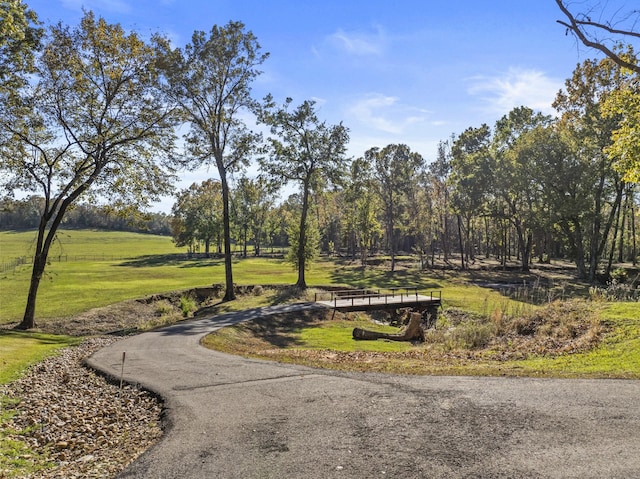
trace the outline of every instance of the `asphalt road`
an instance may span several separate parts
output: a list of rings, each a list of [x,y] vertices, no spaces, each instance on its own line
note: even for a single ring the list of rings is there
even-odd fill
[[[203,335],[220,327],[276,311],[311,305],[263,308],[192,321],[127,338],[91,356],[89,365],[115,377],[120,375],[122,352],[126,352],[125,379],[159,393],[166,401],[168,426],[163,438],[122,473],[121,478],[374,478],[640,478],[640,382],[617,380],[569,380],[451,377],[423,377],[374,374],[349,374],[240,358],[205,349],[198,344]]]

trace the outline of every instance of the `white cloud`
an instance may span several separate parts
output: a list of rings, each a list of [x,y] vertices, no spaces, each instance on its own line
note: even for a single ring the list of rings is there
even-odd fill
[[[347,108],[347,115],[352,119],[363,125],[376,130],[388,133],[397,134],[401,134],[413,125],[426,123],[427,111],[399,103],[398,98],[381,94],[372,94],[358,100]]]
[[[365,56],[374,55],[380,55],[385,51],[387,42],[385,33],[379,26],[374,33],[352,32],[346,32],[340,29],[327,37],[327,42],[332,46],[351,55]]]
[[[480,96],[486,105],[486,109],[492,114],[505,115],[515,107],[524,106],[549,114],[554,114],[552,104],[558,91],[562,88],[563,82],[546,76],[542,71],[510,68],[504,75],[491,77],[483,76],[470,78],[472,84],[468,91],[469,95]]]

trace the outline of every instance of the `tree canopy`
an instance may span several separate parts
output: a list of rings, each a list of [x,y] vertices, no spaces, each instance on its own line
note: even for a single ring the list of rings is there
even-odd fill
[[[300,219],[296,230],[298,237],[294,240],[297,247],[294,259],[298,272],[297,287],[306,288],[305,272],[313,245],[307,236],[309,201],[312,190],[319,189],[328,182],[338,183],[348,165],[345,155],[348,138],[348,129],[341,124],[329,125],[319,119],[315,110],[315,102],[307,100],[293,110],[289,109],[293,100],[288,97],[283,106],[276,106],[271,97],[267,97],[259,116],[260,121],[271,127],[271,133],[266,157],[261,159],[261,166],[270,177],[282,183],[293,182],[301,189],[301,204]]]
[[[224,300],[235,299],[231,255],[230,196],[229,175],[241,169],[257,146],[259,136],[248,130],[241,117],[241,113],[255,110],[257,103],[251,96],[251,83],[261,72],[257,69],[269,56],[262,52],[256,37],[245,29],[244,23],[233,21],[222,27],[214,25],[208,35],[201,31],[194,32],[191,43],[182,48],[172,48],[170,41],[159,35],[154,39],[161,56],[160,64],[166,83],[165,93],[179,106],[182,117],[189,125],[189,130],[185,137],[187,164],[197,167],[211,162],[216,165],[222,188],[223,218],[226,288]]]
[[[77,27],[71,28],[60,24],[50,27],[34,66],[33,81],[16,89],[0,114],[0,168],[4,187],[10,192],[20,190],[40,193],[44,198],[38,233],[30,291],[22,327],[33,327],[38,286],[43,274],[49,249],[66,212],[79,198],[107,196],[114,207],[143,207],[171,191],[174,172],[171,158],[174,136],[173,111],[167,106],[158,87],[155,51],[134,33],[127,33],[118,25],[113,25],[87,11]]]

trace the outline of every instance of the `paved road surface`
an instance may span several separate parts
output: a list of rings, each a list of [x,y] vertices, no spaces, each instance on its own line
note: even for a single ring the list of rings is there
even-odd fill
[[[192,321],[131,337],[96,353],[90,360],[92,366],[118,377],[122,352],[126,351],[125,379],[160,393],[167,402],[169,426],[162,439],[121,474],[122,478],[169,478],[192,479],[215,478],[576,478],[640,478],[640,382],[613,380],[567,380],[453,377],[417,377],[371,374],[347,374],[240,358],[204,349],[198,341],[211,330],[275,311],[313,305],[301,305],[258,309]]]

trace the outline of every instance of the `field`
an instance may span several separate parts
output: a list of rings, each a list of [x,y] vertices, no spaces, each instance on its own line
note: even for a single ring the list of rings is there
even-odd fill
[[[464,273],[446,270],[420,271],[408,260],[393,274],[385,264],[364,268],[345,260],[324,258],[313,264],[306,278],[311,288],[325,285],[380,288],[403,286],[443,290],[443,307],[438,329],[430,332],[424,346],[384,341],[354,342],[349,335],[352,327],[377,327],[364,314],[328,322],[317,318],[276,318],[266,326],[278,347],[274,348],[247,325],[227,329],[208,340],[210,346],[230,352],[318,366],[424,374],[494,374],[587,377],[640,377],[640,314],[636,303],[583,302],[576,306],[564,299],[588,297],[588,285],[574,281],[566,264],[526,274],[478,269]],[[168,237],[124,233],[74,230],[61,233],[39,293],[36,320],[45,332],[59,331],[69,334],[90,334],[90,329],[68,330],[62,326],[79,317],[90,327],[95,317],[106,317],[112,328],[125,324],[123,316],[136,316],[126,327],[147,328],[182,319],[178,307],[158,320],[152,318],[169,305],[150,306],[143,312],[125,301],[161,293],[169,294],[223,282],[224,268],[221,259],[189,258],[174,246]],[[294,269],[280,258],[235,258],[234,281],[241,285],[290,285],[296,281]],[[28,263],[4,272],[0,278],[0,324],[9,325],[20,320],[24,307],[30,272]],[[0,232],[0,253],[3,259],[28,255],[34,233]],[[282,291],[266,288],[264,294],[244,296],[236,302],[210,306],[209,313],[283,302]],[[23,364],[28,364],[74,339],[65,337],[28,336],[34,344],[34,356],[24,355]],[[514,334],[517,330],[546,321],[543,335]],[[16,343],[17,336],[0,333],[0,349],[3,342]],[[499,283],[515,285],[508,294],[491,286]],[[562,305],[555,309],[542,306],[547,303]],[[11,378],[20,366],[12,366]]]
[[[188,259],[183,249],[177,249],[168,237],[130,233],[77,230],[67,230],[58,234],[58,240],[52,248],[51,260],[39,289],[36,318],[68,317],[89,309],[147,295],[208,285],[222,282],[224,277],[224,265],[221,259]],[[0,274],[0,324],[19,321],[24,310],[30,277],[30,264],[28,263]],[[277,283],[283,284],[295,282],[295,273],[289,264],[277,259],[252,258],[246,260],[236,259],[234,281],[240,284]],[[33,249],[34,232],[0,232],[0,260],[4,262],[17,257],[30,255]],[[319,281],[328,281],[329,265],[315,269]]]
[[[80,230],[65,230],[58,234],[38,295],[36,318],[50,318],[69,317],[90,309],[148,295],[211,285],[224,282],[224,264],[222,259],[188,258],[183,249],[177,249],[168,237],[130,233]],[[414,269],[401,269],[392,274],[385,267],[362,269],[350,263],[324,259],[313,264],[306,277],[309,286],[340,285],[356,287],[390,287],[411,285],[426,289],[447,289],[444,299],[447,305],[468,308],[479,312],[496,307],[523,307],[526,303],[519,302],[513,303],[497,292],[459,281],[456,275],[442,273],[424,274]],[[296,280],[296,273],[290,264],[281,259],[248,257],[234,259],[234,282],[241,285],[266,284],[293,284]],[[24,310],[30,277],[30,264],[28,263],[0,274],[0,325],[19,321]],[[34,232],[0,232],[0,262],[22,256],[28,256],[33,249]],[[533,275],[528,282],[536,281]]]

